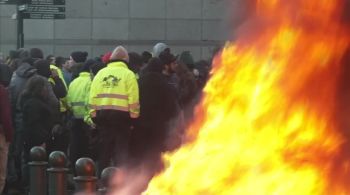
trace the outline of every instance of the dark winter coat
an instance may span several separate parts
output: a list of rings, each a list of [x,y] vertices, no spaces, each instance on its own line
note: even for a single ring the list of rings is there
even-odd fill
[[[13,129],[11,117],[11,112],[9,100],[8,95],[8,93],[4,86],[1,83],[0,85],[0,134],[4,134],[7,142],[12,142],[13,138]]]
[[[13,114],[15,114],[17,110],[16,109],[17,102],[20,94],[23,90],[29,78],[36,74],[36,69],[29,64],[28,63],[24,63],[13,73],[9,87],[9,91],[11,100],[11,107]]]
[[[65,86],[62,80],[58,77],[54,78],[53,77],[54,83],[51,83],[52,88],[54,93],[57,99],[66,97],[67,93],[66,87]]]
[[[195,98],[197,93],[197,84],[195,79],[192,73],[190,72],[183,72],[179,80],[179,88],[178,86],[180,104],[182,107],[183,108],[187,108],[192,102]]]
[[[16,130],[17,131],[22,131],[21,126],[22,128],[22,121],[23,121],[21,109],[19,103],[19,98],[25,87],[29,78],[33,77],[34,76],[38,76],[34,67],[27,63],[23,63],[14,73],[12,76],[11,81],[9,87],[10,98],[13,123]],[[55,114],[55,117],[58,118],[59,116],[59,102],[54,93],[51,85],[48,80],[46,86],[47,87],[49,94],[48,100],[48,104]]]
[[[11,80],[12,75],[12,71],[10,67],[8,65],[4,64],[1,64],[0,62],[0,82],[6,87],[8,86]]]
[[[44,100],[37,97],[27,96],[22,96],[21,99],[20,104],[23,115],[23,137],[25,142],[29,145],[40,145],[47,142],[50,139],[51,131],[53,127],[53,112],[49,104]]]
[[[150,155],[156,155],[165,150],[165,141],[169,134],[171,121],[176,118],[179,113],[179,106],[178,101],[171,86],[168,83],[165,77],[159,73],[154,73],[147,73],[140,77],[139,81],[140,99],[140,116],[137,124],[132,134],[131,139],[130,148],[132,156],[143,159]]]

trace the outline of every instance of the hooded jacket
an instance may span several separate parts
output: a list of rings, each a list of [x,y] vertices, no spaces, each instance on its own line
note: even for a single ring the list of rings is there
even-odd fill
[[[20,94],[23,90],[29,78],[36,74],[37,71],[36,70],[34,67],[27,63],[24,63],[13,73],[9,87],[9,91],[11,99],[11,108],[14,114],[16,110],[16,106],[18,98]]]
[[[12,119],[14,120],[14,124],[17,131],[21,126],[22,119],[22,115],[20,107],[18,104],[19,100],[19,98],[28,80],[33,76],[37,75],[37,71],[34,67],[27,63],[23,63],[14,73],[12,76],[10,84],[8,90],[9,88],[11,106],[12,114]],[[54,93],[50,83],[47,80],[47,88],[49,93],[48,102],[48,103],[52,109],[53,110],[58,112],[59,110],[59,102]]]

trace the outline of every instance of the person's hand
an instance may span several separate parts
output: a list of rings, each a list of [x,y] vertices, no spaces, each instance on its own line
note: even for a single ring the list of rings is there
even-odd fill
[[[59,77],[58,72],[57,70],[53,69],[51,69],[51,77],[54,78],[58,78]]]

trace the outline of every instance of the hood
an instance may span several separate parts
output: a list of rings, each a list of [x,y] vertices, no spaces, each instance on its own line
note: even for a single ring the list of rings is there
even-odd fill
[[[35,74],[37,71],[34,67],[27,63],[23,63],[16,71],[16,73],[19,77],[28,78]]]
[[[153,50],[152,54],[153,52],[153,57],[159,57],[160,53],[164,51],[165,49],[169,48],[166,44],[162,43],[157,43],[153,48]]]

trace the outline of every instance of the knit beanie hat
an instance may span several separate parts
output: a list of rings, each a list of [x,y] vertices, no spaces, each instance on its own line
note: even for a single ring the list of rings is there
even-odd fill
[[[179,61],[186,65],[191,71],[194,67],[194,65],[195,63],[191,54],[190,51],[185,51],[181,53],[179,57]]]
[[[49,78],[51,74],[50,65],[49,61],[41,59],[39,60],[38,60],[34,62],[34,66],[37,70],[37,72],[38,74],[47,78]]]
[[[117,46],[114,50],[111,55],[110,60],[122,60],[128,62],[129,62],[129,56],[127,50],[122,46]]]
[[[86,61],[88,54],[87,52],[75,51],[76,52],[72,52],[71,55],[72,59],[77,63],[84,63]]]
[[[37,48],[31,48],[30,51],[30,57],[36,59],[42,59],[44,58],[43,51],[41,49]]]

